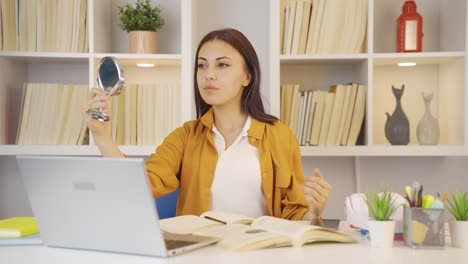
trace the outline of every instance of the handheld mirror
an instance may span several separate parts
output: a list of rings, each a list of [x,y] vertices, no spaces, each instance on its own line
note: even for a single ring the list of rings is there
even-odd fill
[[[123,71],[117,60],[113,57],[105,57],[101,59],[98,69],[98,74],[97,83],[98,87],[104,90],[104,91],[108,91],[110,96],[118,95],[122,91],[124,82],[124,78]],[[110,120],[109,116],[100,109],[88,109],[87,114],[93,118],[98,120],[102,122],[105,122]]]

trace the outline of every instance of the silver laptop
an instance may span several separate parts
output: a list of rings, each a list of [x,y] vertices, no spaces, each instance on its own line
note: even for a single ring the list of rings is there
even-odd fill
[[[135,158],[122,159],[93,157],[17,156],[17,161],[24,185],[27,191],[32,209],[37,221],[44,244],[48,246],[116,252],[165,257],[174,255],[217,242],[217,238],[186,235],[177,235],[165,233],[160,229],[155,201],[152,196],[147,177],[143,159]]]

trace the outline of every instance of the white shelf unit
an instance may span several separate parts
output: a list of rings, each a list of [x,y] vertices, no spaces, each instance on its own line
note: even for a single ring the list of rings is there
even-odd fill
[[[358,82],[367,86],[366,116],[364,127],[364,145],[352,146],[301,146],[302,156],[464,156],[468,155],[467,136],[467,96],[466,35],[466,17],[467,9],[466,0],[455,0],[448,3],[435,0],[417,1],[418,11],[423,17],[423,51],[419,53],[396,53],[396,21],[401,12],[404,1],[368,0],[367,47],[366,52],[359,54],[336,54],[286,55],[280,54],[280,32],[279,28],[280,0],[272,1],[270,8],[271,32],[270,40],[271,44],[270,57],[277,58],[271,65],[271,94],[272,113],[278,116],[280,111],[280,83],[296,83],[304,90],[328,90],[331,85],[342,83]],[[385,138],[384,129],[386,118],[385,112],[393,113],[396,101],[391,90],[392,85],[405,84],[405,91],[402,100],[403,109],[410,120],[410,143],[406,146],[391,146]],[[430,89],[434,91],[434,97],[431,103],[431,113],[439,119],[440,133],[439,145],[434,146],[422,146],[418,144],[416,133],[417,124],[424,112],[424,103],[420,92]],[[397,67],[397,63],[407,61],[417,62],[417,67]]]
[[[116,56],[123,65],[127,83],[139,82],[148,83],[166,78],[180,80],[182,88],[180,102],[181,110],[180,123],[195,118],[193,95],[193,69],[195,49],[201,37],[210,30],[225,27],[238,28],[251,40],[259,56],[262,72],[262,83],[261,92],[265,99],[265,109],[279,117],[280,109],[280,86],[281,82],[294,81],[306,88],[327,90],[331,84],[357,82],[367,85],[367,97],[364,145],[352,147],[301,147],[302,156],[467,156],[467,101],[466,31],[467,9],[466,0],[451,0],[449,4],[438,0],[415,0],[424,22],[423,52],[407,54],[395,53],[396,19],[399,15],[404,1],[368,0],[367,47],[363,54],[280,55],[280,30],[279,26],[280,0],[155,0],[151,1],[162,6],[166,24],[158,35],[159,54],[144,55],[128,53],[128,36],[118,26],[117,7],[135,0],[88,0],[89,27],[89,53],[72,53],[0,52],[0,155],[33,154],[76,155],[98,155],[97,151],[91,142],[89,146],[15,146],[15,141],[21,102],[21,87],[24,82],[74,82],[94,86],[96,78],[96,65],[103,56]],[[391,92],[391,84],[406,84],[403,107],[411,121],[411,140],[409,146],[390,146],[384,137],[383,128],[386,112],[393,112],[395,100]],[[420,91],[427,88],[434,89],[435,95],[430,109],[439,119],[441,130],[440,144],[436,146],[418,146],[414,129],[424,109]],[[149,154],[157,146],[122,146],[123,151],[130,155],[143,156]],[[396,68],[395,63],[407,60],[417,61],[418,66],[410,68]],[[157,67],[149,69],[136,68],[135,63],[143,61],[155,63]]]
[[[31,82],[50,82],[83,84],[96,87],[97,69],[100,59],[106,56],[112,56],[118,59],[124,70],[126,84],[137,83],[142,84],[168,81],[172,82],[177,81],[181,82],[180,114],[179,119],[180,123],[194,118],[192,94],[192,37],[192,1],[180,0],[153,0],[151,3],[161,5],[166,24],[158,33],[158,54],[128,54],[128,34],[120,29],[118,17],[118,8],[128,2],[133,3],[137,1],[113,0],[88,0],[88,29],[89,53],[24,52],[0,52],[0,114],[0,156],[8,156],[21,154],[40,155],[100,155],[91,138],[90,145],[73,146],[53,145],[15,145],[19,117],[21,109],[21,96],[23,83]],[[157,146],[121,146],[124,151],[130,155],[141,156],[150,154]],[[140,62],[152,63],[156,66],[152,68],[140,68],[135,65]]]

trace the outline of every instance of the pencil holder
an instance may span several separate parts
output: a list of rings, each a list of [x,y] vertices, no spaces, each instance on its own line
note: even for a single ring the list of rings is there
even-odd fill
[[[404,240],[406,245],[413,248],[430,247],[444,247],[445,243],[444,220],[444,209],[409,207],[404,207]]]

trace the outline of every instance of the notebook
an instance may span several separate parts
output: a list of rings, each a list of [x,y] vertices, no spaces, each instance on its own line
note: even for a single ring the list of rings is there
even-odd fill
[[[28,195],[30,203],[40,231],[42,240],[45,246],[94,250],[166,257],[174,255],[217,242],[219,238],[206,237],[189,235],[178,235],[165,233],[160,229],[158,215],[147,177],[143,158],[133,158],[72,157],[36,156],[17,156],[17,161],[22,179]]]
[[[0,246],[17,246],[36,245],[41,245],[43,244],[39,233],[35,233],[37,234],[34,234],[17,238],[0,238]]]

